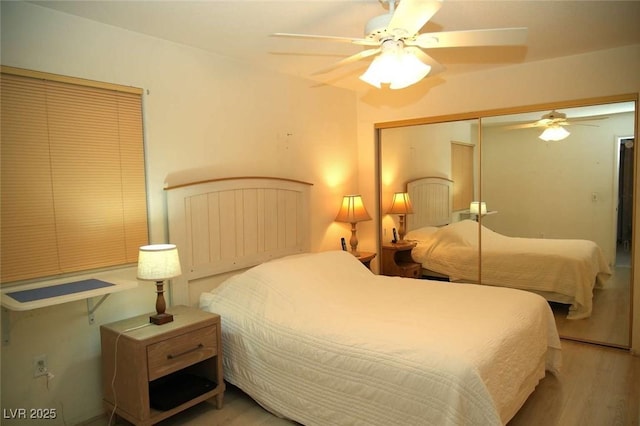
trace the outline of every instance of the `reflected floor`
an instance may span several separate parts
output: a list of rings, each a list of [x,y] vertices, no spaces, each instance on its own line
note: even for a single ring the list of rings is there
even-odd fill
[[[590,318],[578,320],[566,320],[569,306],[550,302],[555,317],[558,330],[561,337],[582,340],[590,342],[601,343],[628,348],[630,344],[630,289],[629,285],[631,268],[628,266],[628,262],[622,262],[620,266],[616,266],[613,270],[613,274],[603,288],[594,290],[593,305],[593,312]]]

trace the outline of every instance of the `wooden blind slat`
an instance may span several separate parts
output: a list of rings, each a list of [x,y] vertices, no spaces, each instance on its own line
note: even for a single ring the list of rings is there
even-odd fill
[[[12,76],[3,76],[1,81],[1,156],[1,204],[0,252],[2,281],[29,277],[35,269],[40,273],[50,275],[58,273],[59,269],[55,229],[55,222],[49,153],[46,100],[46,90],[43,82],[31,79],[26,80]]]
[[[2,102],[1,162],[2,169],[1,279],[4,283],[136,262],[138,247],[148,242],[141,97],[136,94],[2,73],[0,79]]]

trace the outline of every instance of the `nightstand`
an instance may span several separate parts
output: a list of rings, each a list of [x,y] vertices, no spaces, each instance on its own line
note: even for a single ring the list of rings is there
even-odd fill
[[[370,266],[371,261],[375,258],[376,254],[377,253],[367,252],[360,252],[360,256],[357,257],[360,262],[364,264],[368,269],[371,269]]]
[[[414,278],[419,278],[421,275],[421,264],[414,261],[411,256],[411,251],[417,244],[407,242],[405,243],[384,243],[382,246],[382,269],[381,273],[384,275]]]
[[[136,425],[151,425],[215,396],[217,409],[222,408],[225,385],[223,379],[221,331],[221,316],[194,308],[183,306],[174,306],[167,310],[174,315],[174,321],[161,325],[141,326],[149,323],[149,314],[139,316],[101,326],[102,368],[104,405],[109,414],[116,407],[116,414]]]

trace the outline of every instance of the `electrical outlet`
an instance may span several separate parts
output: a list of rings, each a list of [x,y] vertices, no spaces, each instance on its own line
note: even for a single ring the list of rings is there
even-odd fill
[[[33,378],[43,376],[48,374],[48,368],[46,355],[40,355],[33,358]]]

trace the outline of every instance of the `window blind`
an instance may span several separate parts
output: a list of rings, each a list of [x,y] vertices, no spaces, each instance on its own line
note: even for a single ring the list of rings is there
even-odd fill
[[[141,95],[141,91],[121,91],[63,81],[7,73],[3,70],[0,77],[1,115],[0,146],[1,177],[0,274],[2,283],[11,282],[133,263],[137,260],[138,247],[148,242]]]

